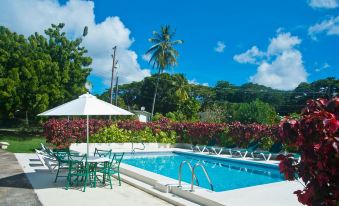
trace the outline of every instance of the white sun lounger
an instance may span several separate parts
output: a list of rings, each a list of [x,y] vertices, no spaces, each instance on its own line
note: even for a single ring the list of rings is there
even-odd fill
[[[207,148],[207,146],[202,146],[202,149],[199,145],[195,145],[193,146],[192,144],[191,148],[193,152],[199,151],[198,152],[202,153],[206,151],[208,151]]]
[[[37,150],[36,148],[36,154],[40,161],[44,166],[48,168],[51,173],[55,173],[54,172],[56,169],[57,165],[57,161],[55,157],[52,157],[47,153],[41,150]]]
[[[206,149],[209,153],[210,154],[215,155],[219,155],[223,152],[223,148],[221,147],[207,146]],[[218,150],[220,151],[217,151]]]

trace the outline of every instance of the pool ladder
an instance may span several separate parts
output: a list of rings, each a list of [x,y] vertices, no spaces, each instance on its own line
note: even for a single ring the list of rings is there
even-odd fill
[[[197,185],[198,186],[199,186],[199,182],[197,176],[195,174],[195,170],[197,167],[201,167],[209,183],[211,190],[214,191],[214,188],[210,178],[204,166],[198,161],[192,168],[192,165],[187,160],[183,160],[185,161],[182,161],[179,167],[178,173],[179,185],[177,186],[181,187],[182,172],[182,168],[185,163],[187,164],[192,174],[191,179],[191,191],[194,191],[194,180],[196,181]]]
[[[136,150],[145,150],[145,146],[143,142],[141,142],[141,143],[143,147],[141,148],[134,147],[134,143],[132,141],[132,154],[135,154]]]

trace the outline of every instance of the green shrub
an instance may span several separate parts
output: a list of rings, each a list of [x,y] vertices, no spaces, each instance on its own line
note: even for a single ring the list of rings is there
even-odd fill
[[[136,131],[121,129],[117,127],[118,126],[114,124],[109,127],[101,129],[100,131],[92,136],[91,135],[90,141],[93,143],[111,143],[134,142],[144,142],[149,143],[153,142],[162,143],[174,143],[176,142],[176,138],[177,136],[175,131],[167,131],[169,132],[161,131],[154,132],[148,127],[144,128],[146,129]]]
[[[163,131],[158,132],[160,133],[156,133],[156,136],[157,142],[164,143],[169,143],[173,144],[176,143],[177,137],[176,132],[174,131],[165,132]]]
[[[98,133],[94,134],[90,139],[91,142],[96,143],[101,143],[120,142],[118,143],[125,142],[130,142],[131,140],[131,131],[127,131],[123,129],[118,128],[117,125],[114,124],[109,127],[101,129]]]
[[[221,146],[227,147],[231,147],[235,145],[237,143],[234,140],[234,138],[228,134],[229,131],[227,127],[226,127],[224,131],[221,134],[220,138],[220,142]]]
[[[271,139],[273,138],[267,137],[263,137],[261,140],[260,144],[260,148],[264,150],[269,150],[274,143],[275,142]]]
[[[135,131],[131,132],[131,139],[132,139],[136,142],[157,142],[157,138],[156,137],[153,133],[151,129],[148,127],[147,127],[143,130]]]

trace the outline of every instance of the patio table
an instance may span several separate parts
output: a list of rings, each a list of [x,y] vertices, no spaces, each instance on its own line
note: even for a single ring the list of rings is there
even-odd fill
[[[109,158],[105,157],[94,156],[90,156],[87,158],[87,162],[90,163],[100,163],[109,162],[110,160]],[[78,158],[72,158],[76,160]],[[79,156],[79,160],[81,159]],[[83,161],[85,161],[84,159]]]

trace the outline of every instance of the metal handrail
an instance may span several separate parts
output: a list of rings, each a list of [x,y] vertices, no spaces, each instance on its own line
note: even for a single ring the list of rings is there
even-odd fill
[[[141,142],[141,143],[143,147],[144,148],[136,148],[135,149],[134,144],[132,141],[132,153],[133,155],[136,151],[134,150],[145,150],[145,146],[143,142]]]
[[[200,162],[200,161],[196,163],[193,167],[192,171],[191,186],[191,191],[194,191],[194,180],[195,174],[195,170],[199,165],[202,168],[205,175],[210,185],[212,191],[214,191],[214,188],[210,178],[205,168]]]
[[[187,164],[190,169],[190,170],[192,174],[192,180],[193,178],[195,179],[198,186],[199,186],[199,182],[197,178],[193,173],[192,169],[192,165],[187,160],[183,160],[180,165],[179,167],[178,174],[179,183],[178,186],[181,187],[182,172],[182,168],[185,163]]]

